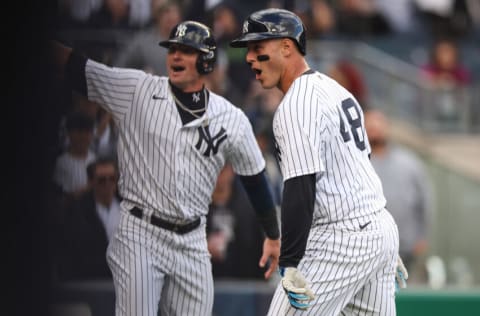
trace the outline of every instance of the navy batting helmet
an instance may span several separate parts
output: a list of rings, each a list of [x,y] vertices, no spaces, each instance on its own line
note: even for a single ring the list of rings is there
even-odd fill
[[[196,63],[197,70],[201,74],[205,74],[209,73],[213,70],[216,59],[217,51],[216,42],[213,36],[210,28],[201,23],[194,21],[184,21],[175,26],[170,33],[168,40],[160,42],[159,45],[168,48],[172,44],[179,44],[191,47],[201,52]]]
[[[271,8],[253,12],[244,22],[242,35],[238,38],[230,42],[230,46],[235,47],[246,47],[248,43],[246,42],[278,38],[290,38],[294,40],[303,56],[306,54],[306,36],[305,27],[301,19],[296,15],[290,11],[284,9]]]

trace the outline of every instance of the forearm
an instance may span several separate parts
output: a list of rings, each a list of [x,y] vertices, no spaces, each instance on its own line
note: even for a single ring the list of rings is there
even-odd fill
[[[279,239],[280,233],[275,206],[269,185],[264,170],[260,173],[253,176],[241,176],[240,178],[245,189],[248,195],[252,205],[257,215],[257,217],[265,233],[269,239]]]
[[[83,95],[87,94],[85,71],[85,66],[88,59],[77,53],[70,47],[64,45],[57,41],[52,41],[51,44],[53,63],[56,74],[57,73],[58,77],[64,80],[75,90]]]
[[[50,62],[57,77],[64,79],[65,77],[65,70],[67,62],[72,51],[72,48],[68,47],[57,41],[53,40],[49,42],[50,51],[49,58],[51,58]]]
[[[304,254],[309,233],[312,222],[315,197],[315,175],[311,174],[290,179],[285,182],[282,200],[281,215],[282,229],[281,253],[279,265],[283,267],[296,267]]]

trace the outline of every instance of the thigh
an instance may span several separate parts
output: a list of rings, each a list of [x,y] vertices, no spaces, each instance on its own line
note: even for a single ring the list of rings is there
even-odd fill
[[[316,227],[311,230],[305,254],[298,267],[310,284],[315,297],[311,307],[306,311],[298,311],[291,307],[280,283],[275,293],[270,306],[269,315],[336,315],[352,313],[356,315],[360,312],[370,315],[395,315],[394,294],[394,275],[398,250],[398,231],[392,217],[386,211],[382,211],[374,218],[369,226],[363,230],[351,231],[352,223],[343,224],[339,223],[320,228]]]
[[[164,277],[164,273],[155,268],[154,255],[151,245],[153,241],[146,238],[149,228],[142,223],[142,221],[128,214],[122,214],[118,228],[107,249],[107,261],[112,272],[115,291],[115,316],[132,316],[136,315],[157,316],[158,304],[163,283]]]
[[[389,269],[385,268],[378,271],[369,282],[366,283],[356,294],[343,310],[341,315],[358,315],[361,313],[362,315],[381,316],[394,316],[396,315],[394,282],[391,277]]]
[[[211,315],[213,307],[214,291],[211,262],[207,247],[205,231],[203,224],[200,228],[189,234],[176,236],[176,243],[172,246],[174,249],[175,262],[173,270],[166,278],[160,301],[160,311],[162,316],[188,315]]]
[[[273,297],[268,315],[338,315],[368,279],[372,272],[379,264],[378,256],[380,243],[378,234],[354,233],[338,229],[330,230],[318,229],[311,232],[305,255],[298,267],[309,283],[314,294],[315,298],[310,308],[305,311],[298,311],[291,307],[280,283]]]
[[[396,316],[395,297],[395,274],[398,252],[398,231],[392,217],[386,211],[379,214],[379,222],[381,226],[383,234],[382,255],[382,259],[377,269],[365,284],[355,295],[343,311],[345,315],[358,315],[361,311],[363,315]]]

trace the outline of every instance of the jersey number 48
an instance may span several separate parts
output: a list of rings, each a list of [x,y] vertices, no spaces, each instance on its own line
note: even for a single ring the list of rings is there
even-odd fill
[[[349,98],[342,101],[342,109],[350,127],[350,129],[346,128],[343,116],[339,112],[340,124],[340,133],[344,141],[347,142],[351,140],[353,135],[354,142],[357,148],[362,151],[366,149],[364,136],[366,135],[364,127],[362,125],[361,115],[361,111],[359,106],[357,102],[351,98]]]

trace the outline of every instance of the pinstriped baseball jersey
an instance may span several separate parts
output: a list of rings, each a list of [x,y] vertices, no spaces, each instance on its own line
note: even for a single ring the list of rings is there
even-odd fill
[[[385,208],[386,201],[383,194],[381,183],[369,161],[370,146],[363,125],[363,113],[354,97],[336,82],[324,74],[310,71],[297,78],[286,93],[275,114],[273,124],[277,153],[284,179],[316,173],[316,192],[312,225],[310,229],[304,255],[297,267],[304,275],[315,295],[315,299],[306,311],[296,310],[290,304],[281,283],[277,287],[268,312],[268,316],[289,315],[356,315],[362,312],[374,315],[395,315],[394,286],[394,273],[398,252],[398,231],[394,220]]]
[[[206,215],[218,174],[226,161],[230,161],[236,173],[240,175],[255,175],[264,169],[265,162],[256,142],[251,125],[244,113],[222,97],[210,92],[206,113],[200,118],[183,125],[168,84],[168,78],[153,76],[137,70],[112,68],[88,59],[86,67],[88,98],[105,106],[113,115],[115,122],[119,128],[119,167],[123,172],[119,180],[119,190],[124,199],[124,209],[130,209],[134,204],[140,206],[148,213],[167,219],[171,222],[188,222],[195,218]]]
[[[316,72],[311,72],[298,77],[290,87],[276,111],[273,122],[273,129],[281,171],[285,181],[291,178],[316,172],[316,194],[313,223],[323,224],[342,220],[360,218],[378,211],[384,207],[386,203],[382,190],[381,182],[370,164],[369,157],[370,148],[363,125],[363,113],[353,96],[345,89],[326,75]]]

